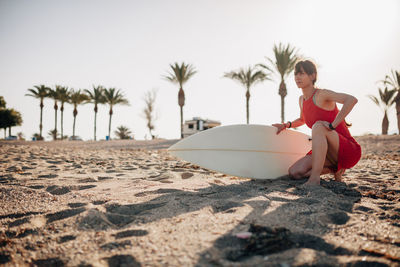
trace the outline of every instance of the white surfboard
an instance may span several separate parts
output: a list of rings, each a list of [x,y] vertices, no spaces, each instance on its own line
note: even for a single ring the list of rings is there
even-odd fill
[[[306,154],[311,148],[311,139],[308,135],[292,130],[285,130],[276,136],[277,127],[262,125],[231,125],[212,128],[188,137],[171,146],[168,150],[171,154],[192,163],[208,169],[235,176],[248,178],[261,179],[274,179],[288,174],[289,167]]]

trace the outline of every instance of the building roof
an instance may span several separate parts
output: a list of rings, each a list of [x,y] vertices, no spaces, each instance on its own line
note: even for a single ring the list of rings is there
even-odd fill
[[[203,121],[204,123],[213,124],[221,124],[220,121],[211,120],[207,119],[203,119],[199,117],[193,117],[193,119],[191,120],[185,120],[185,123],[195,122],[199,121]]]

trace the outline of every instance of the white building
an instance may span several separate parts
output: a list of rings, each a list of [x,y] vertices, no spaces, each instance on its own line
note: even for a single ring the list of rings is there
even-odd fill
[[[204,119],[197,117],[195,117],[191,120],[186,120],[183,127],[183,136],[184,138],[201,131],[209,129],[215,127],[222,125],[219,121],[215,121],[206,119]]]

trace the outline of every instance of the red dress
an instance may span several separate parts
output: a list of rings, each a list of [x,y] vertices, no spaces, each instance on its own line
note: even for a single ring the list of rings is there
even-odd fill
[[[331,170],[336,171],[342,169],[349,169],[357,164],[361,157],[361,147],[351,135],[345,122],[343,120],[336,128],[336,132],[338,133],[339,137],[338,165]],[[329,111],[321,108],[315,105],[313,99],[314,95],[317,90],[316,89],[312,96],[308,99],[303,101],[303,105],[302,109],[303,115],[303,119],[306,124],[311,129],[316,121],[326,121],[332,123],[336,117],[339,111],[335,103],[335,108]],[[306,154],[308,155],[312,154],[312,150]]]

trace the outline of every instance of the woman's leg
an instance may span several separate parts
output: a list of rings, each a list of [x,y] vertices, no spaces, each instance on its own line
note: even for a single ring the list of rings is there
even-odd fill
[[[312,155],[307,155],[302,158],[293,164],[289,169],[289,176],[294,179],[303,179],[307,178],[311,175],[312,163]],[[329,168],[324,166],[324,167],[321,174],[326,174],[332,172]],[[330,165],[327,159],[325,163],[326,166],[330,166]]]
[[[312,159],[311,155],[306,155],[293,164],[289,169],[289,176],[294,179],[302,179],[307,177],[306,174],[311,170],[312,164]]]
[[[322,173],[324,168],[334,166],[337,164],[339,145],[339,136],[337,132],[329,130],[320,122],[316,122],[312,129],[312,168],[310,173],[310,177],[306,184],[311,185],[320,185],[320,176]]]

